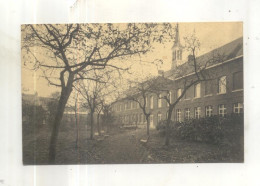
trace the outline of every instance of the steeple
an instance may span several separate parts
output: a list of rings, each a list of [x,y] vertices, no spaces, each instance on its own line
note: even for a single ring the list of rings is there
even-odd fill
[[[175,37],[174,46],[179,45],[180,45],[180,41],[179,32],[179,25],[178,22],[175,28]]]
[[[174,43],[172,49],[172,67],[170,68],[174,69],[178,66],[182,64],[182,54],[183,56],[182,52],[183,48],[180,42],[179,29],[179,25],[178,22],[175,28],[175,38]]]

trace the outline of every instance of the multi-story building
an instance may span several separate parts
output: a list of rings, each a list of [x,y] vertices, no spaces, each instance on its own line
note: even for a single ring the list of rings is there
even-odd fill
[[[205,70],[211,77],[205,79],[187,89],[185,95],[178,103],[173,111],[172,120],[177,121],[182,121],[186,119],[205,117],[213,115],[219,115],[224,116],[231,113],[243,113],[243,39],[242,37],[235,40],[196,58],[198,64],[203,64],[207,63]],[[168,88],[169,90],[168,95],[171,101],[175,101],[181,94],[184,88],[184,82],[195,77],[194,69],[188,63],[188,59],[183,57],[183,48],[180,42],[178,28],[177,26],[175,41],[172,50],[172,66],[171,70],[161,73],[161,77],[157,78],[167,78],[169,83]],[[127,97],[112,104],[112,110],[114,114],[118,119],[121,124],[145,124],[145,119],[141,109],[139,107],[136,102],[128,100]],[[155,94],[150,94],[147,99],[147,106],[151,113],[150,120],[150,124],[151,128],[155,127],[161,120],[165,120],[167,116],[168,105],[164,99],[160,99],[161,95]],[[181,75],[176,72],[180,69],[186,69]]]

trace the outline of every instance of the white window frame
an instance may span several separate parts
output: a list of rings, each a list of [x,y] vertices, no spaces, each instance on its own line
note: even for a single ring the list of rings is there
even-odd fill
[[[154,96],[150,96],[150,109],[153,109],[154,108],[153,97]]]
[[[179,98],[180,97],[182,93],[182,89],[180,87],[177,91],[177,98]]]
[[[198,119],[201,117],[201,107],[195,107],[194,110],[194,116],[197,120]]]
[[[243,108],[243,104],[241,103],[234,103],[233,106],[233,113],[237,114],[244,113],[242,112]]]
[[[169,91],[168,98],[169,98],[169,102],[172,103],[172,93],[173,92]],[[169,108],[169,104],[167,100],[167,105]]]
[[[218,105],[218,114],[223,117],[226,116],[227,112],[227,109],[225,104],[222,104]]]
[[[161,108],[162,107],[162,103],[161,94],[159,94],[158,99],[158,103],[157,101],[158,105],[158,108]]]
[[[176,112],[176,121],[179,122],[181,121],[181,109],[177,109]]]
[[[188,119],[189,121],[190,117],[190,108],[185,108],[185,119]]]
[[[208,117],[212,116],[213,114],[213,106],[211,105],[209,105],[205,107],[205,116]]]
[[[223,76],[219,78],[218,81],[218,94],[225,94],[227,91],[227,80],[226,76]]]
[[[200,98],[201,96],[201,83],[197,83],[195,86],[194,97],[196,98]]]
[[[157,115],[157,119],[158,125],[159,123],[162,119],[162,115],[163,114],[159,113]]]

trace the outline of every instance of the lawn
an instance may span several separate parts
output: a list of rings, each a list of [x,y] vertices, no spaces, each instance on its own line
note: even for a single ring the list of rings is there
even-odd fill
[[[120,129],[112,130],[102,136],[95,136],[94,140],[89,140],[89,133],[85,126],[81,126],[79,132],[79,147],[76,149],[76,129],[72,126],[64,126],[60,129],[57,146],[56,164],[101,164],[105,163],[109,164],[124,163],[196,163],[201,162],[206,163],[229,162],[243,162],[243,148],[241,147],[231,149],[224,146],[217,145],[200,142],[187,141],[173,138],[171,140],[170,146],[164,146],[164,137],[160,136],[157,130],[151,130],[151,134],[147,143],[141,143],[140,139],[147,139],[145,128],[141,129],[133,130]],[[39,164],[38,165],[48,164],[48,148],[50,136],[50,127],[44,125],[35,129],[31,126],[23,126],[23,161],[25,165]]]

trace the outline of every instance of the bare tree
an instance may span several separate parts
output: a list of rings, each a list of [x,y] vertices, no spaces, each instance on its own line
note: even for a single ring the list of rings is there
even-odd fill
[[[145,54],[152,49],[151,43],[156,42],[162,42],[166,35],[172,37],[171,30],[171,24],[129,24],[121,25],[111,24],[76,24],[52,25],[48,24],[40,25],[22,25],[22,44],[24,65],[29,65],[29,61],[35,70],[41,69],[44,78],[48,81],[49,84],[60,88],[61,91],[56,114],[53,124],[49,150],[49,163],[55,163],[56,145],[58,137],[58,133],[66,104],[73,89],[73,84],[78,81],[84,79],[90,79],[95,80],[94,77],[86,76],[90,71],[108,68],[124,69],[123,59],[128,56],[139,55]],[[121,58],[120,62],[121,66],[112,59]]]
[[[151,109],[148,108],[148,98],[150,94],[154,92],[154,85],[156,78],[147,78],[146,80],[139,82],[135,81],[132,81],[128,82],[134,86],[130,89],[133,91],[128,92],[128,94],[126,96],[126,100],[130,100],[136,102],[143,113],[145,117],[147,126],[147,134],[149,137],[150,133],[150,121]]]
[[[69,108],[73,110],[74,114],[75,122],[76,138],[76,148],[80,147],[79,146],[79,118],[79,111],[81,107],[79,99],[79,93],[77,89],[74,89],[74,95],[70,97],[70,99],[68,101],[66,108]]]
[[[100,126],[100,116],[103,111],[105,102],[104,99],[101,98],[98,104],[96,109],[97,117],[97,126],[98,134],[101,135],[102,126]]]
[[[217,62],[223,62],[224,56],[225,55],[218,53],[216,50],[213,55],[207,58],[202,59],[201,57],[198,61],[196,54],[200,47],[200,42],[194,34],[189,37],[184,37],[185,43],[185,48],[190,54],[187,62],[175,68],[174,72],[170,78],[174,80],[171,81],[170,79],[163,81],[155,82],[152,89],[154,93],[158,96],[158,99],[162,99],[166,100],[168,107],[166,125],[166,132],[165,145],[169,146],[170,140],[170,125],[173,111],[174,111],[176,106],[179,102],[185,95],[189,89],[195,85],[203,81],[207,81],[212,80],[214,75],[208,69],[209,65],[213,64]],[[179,95],[174,96],[171,94],[172,92],[177,93],[178,89],[182,89]],[[164,95],[160,97],[159,95]]]
[[[111,104],[108,104],[104,103],[103,108],[103,113],[102,122],[104,127],[104,122],[106,122],[106,130],[107,128],[106,132],[109,133],[110,129],[110,126],[113,121],[114,121],[114,117],[113,117]]]

